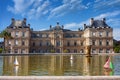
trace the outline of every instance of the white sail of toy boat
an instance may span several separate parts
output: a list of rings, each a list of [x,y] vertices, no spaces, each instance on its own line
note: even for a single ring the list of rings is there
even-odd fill
[[[19,64],[16,56],[15,59],[14,65],[16,66],[20,65]]]
[[[70,58],[70,60],[73,60],[73,55],[71,55]]]

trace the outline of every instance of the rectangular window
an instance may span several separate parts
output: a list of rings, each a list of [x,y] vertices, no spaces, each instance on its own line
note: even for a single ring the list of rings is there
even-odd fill
[[[34,49],[32,49],[32,53],[35,53],[37,51]]]
[[[41,35],[37,34],[37,38],[38,37]]]
[[[45,38],[46,36],[46,34],[42,34],[42,37]]]
[[[92,45],[95,45],[95,40],[92,40]]]
[[[23,49],[22,48],[21,53],[25,53],[25,49]]]
[[[15,45],[18,45],[18,40],[15,40]]]
[[[47,39],[49,36],[49,34],[46,34]]]
[[[18,49],[15,49],[14,53],[18,53]]]
[[[94,49],[92,49],[92,53],[96,53],[96,50]]]
[[[16,32],[15,33],[15,37],[18,37],[19,33],[18,31]]]
[[[46,45],[47,46],[49,46],[49,42],[47,40]]]
[[[74,53],[77,53],[77,49],[74,49]]]
[[[103,49],[99,49],[99,53],[103,53]]]
[[[74,42],[74,46],[77,46],[77,42],[75,40]]]
[[[25,37],[25,32],[22,32],[22,37]]]
[[[106,37],[108,37],[109,36],[109,32],[107,31],[106,33]]]
[[[33,42],[33,46],[35,46],[35,42]]]
[[[82,49],[81,48],[80,53],[84,53],[84,50]]]
[[[42,46],[42,43],[40,41],[40,46]]]
[[[109,40],[106,40],[106,46],[109,46]]]
[[[83,46],[83,42],[81,42],[81,46]]]
[[[102,40],[99,40],[99,44],[101,47],[102,43]]]
[[[23,39],[22,44],[23,45],[25,45],[25,41]]]
[[[57,46],[60,46],[60,41],[57,41]]]
[[[67,42],[67,46],[70,46],[70,42]]]
[[[106,53],[110,53],[110,49],[106,49]]]
[[[9,45],[11,45],[11,41],[9,39],[8,44]]]
[[[79,37],[82,37],[80,33]]]

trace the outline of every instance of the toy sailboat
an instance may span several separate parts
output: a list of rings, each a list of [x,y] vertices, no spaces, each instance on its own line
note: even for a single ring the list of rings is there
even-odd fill
[[[17,58],[15,58],[15,60],[14,65],[17,66],[19,65]]]
[[[73,55],[71,55],[70,58],[70,60],[73,60]]]
[[[110,56],[104,66],[105,69],[110,69],[111,71],[114,67],[113,68],[113,64],[110,60]]]

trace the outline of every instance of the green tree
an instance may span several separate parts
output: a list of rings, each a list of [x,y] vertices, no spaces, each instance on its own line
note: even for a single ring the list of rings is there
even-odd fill
[[[118,46],[114,48],[114,52],[116,53],[120,53],[120,46]]]
[[[3,49],[1,47],[0,49],[0,53],[2,53]]]
[[[11,33],[10,33],[5,30],[3,30],[0,34],[0,38],[4,38],[4,46],[3,51],[5,51],[5,38],[8,42],[8,39],[12,39]]]

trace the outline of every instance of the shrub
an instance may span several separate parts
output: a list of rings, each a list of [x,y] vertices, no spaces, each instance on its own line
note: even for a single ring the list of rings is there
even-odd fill
[[[66,49],[62,52],[67,53],[68,53],[68,50]]]
[[[120,51],[120,47],[115,47],[114,50],[115,53],[119,53]]]
[[[2,53],[3,49],[1,47],[0,49],[0,53]]]
[[[55,50],[50,50],[51,53],[55,53]]]

